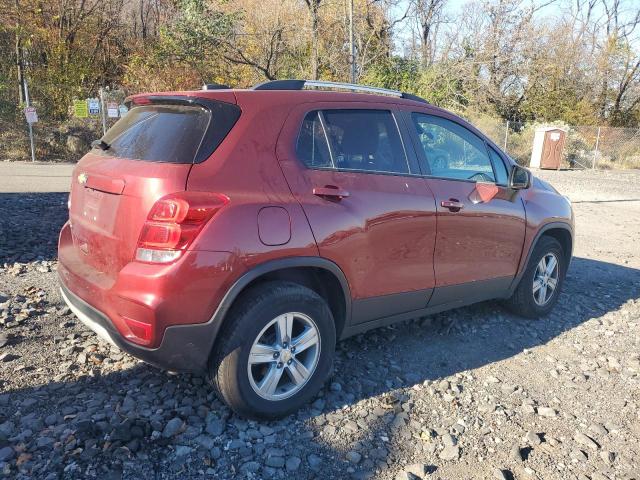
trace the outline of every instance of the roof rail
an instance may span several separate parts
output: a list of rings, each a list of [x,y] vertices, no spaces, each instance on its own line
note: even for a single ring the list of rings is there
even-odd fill
[[[289,79],[287,80],[276,80],[263,82],[253,87],[253,90],[301,90],[308,87],[323,89],[339,89],[365,93],[388,95],[400,98],[408,99],[424,103],[428,103],[426,100],[418,96],[395,90],[371,86],[337,82],[326,81],[308,80]]]
[[[230,86],[224,84],[214,83],[209,83],[207,84],[203,84],[202,88],[200,89],[205,90],[211,90],[226,89],[230,89]]]

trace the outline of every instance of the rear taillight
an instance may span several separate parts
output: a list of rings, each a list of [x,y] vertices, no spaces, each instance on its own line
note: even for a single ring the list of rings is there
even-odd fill
[[[136,251],[136,260],[145,262],[158,263],[169,263],[180,257],[193,241],[204,226],[218,210],[228,203],[229,198],[224,195],[204,192],[180,192],[163,197],[154,204],[142,228]]]

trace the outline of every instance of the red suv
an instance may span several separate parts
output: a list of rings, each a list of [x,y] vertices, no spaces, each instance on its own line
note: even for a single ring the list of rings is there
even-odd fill
[[[59,275],[63,297],[75,314],[100,336],[142,360],[173,371],[206,372],[220,396],[232,409],[248,417],[276,418],[292,412],[317,394],[331,369],[336,340],[380,326],[489,299],[504,299],[517,313],[529,317],[545,316],[556,302],[573,252],[573,213],[568,199],[515,163],[484,135],[460,118],[417,97],[395,91],[344,84],[287,80],[264,83],[246,91],[209,87],[199,91],[140,94],[128,98],[129,110],[75,167],[68,216],[59,238]]]

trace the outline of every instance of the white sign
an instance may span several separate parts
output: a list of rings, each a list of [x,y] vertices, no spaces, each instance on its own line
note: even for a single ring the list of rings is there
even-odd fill
[[[556,132],[552,132],[550,135],[550,139],[553,141],[558,141],[560,138],[560,133]]]
[[[38,122],[38,118],[36,110],[36,108],[32,106],[30,107],[26,107],[24,112],[25,112],[26,121],[30,124],[32,124]]]
[[[89,114],[94,115],[98,115],[100,112],[100,103],[99,99],[95,98],[89,98],[88,101]]]
[[[107,105],[107,114],[109,118],[117,118],[119,115],[119,111],[118,104],[115,102],[108,102]]]
[[[121,117],[124,116],[128,111],[128,107],[123,104],[122,103],[119,107],[119,112]]]

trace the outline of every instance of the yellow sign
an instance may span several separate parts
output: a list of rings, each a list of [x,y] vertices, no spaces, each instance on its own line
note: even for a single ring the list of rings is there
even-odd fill
[[[79,118],[87,118],[89,114],[88,110],[88,106],[86,100],[76,100],[73,104],[75,116]]]

